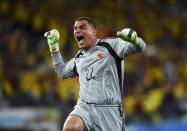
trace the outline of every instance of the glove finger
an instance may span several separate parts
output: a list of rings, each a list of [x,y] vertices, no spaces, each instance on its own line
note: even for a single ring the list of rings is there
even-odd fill
[[[50,34],[48,34],[47,37],[49,39],[54,38],[54,35]]]
[[[127,36],[127,37],[131,39],[132,35],[135,31],[132,29],[131,28]]]
[[[123,33],[120,31],[117,32],[117,37],[124,37]]]
[[[119,30],[117,33],[117,36],[120,36],[121,34],[121,32]]]
[[[130,39],[126,36],[125,36],[123,32],[118,31],[117,33],[117,37],[124,39]]]
[[[127,36],[125,36],[122,32],[118,31],[117,33],[117,37],[122,39],[123,40],[127,41],[128,42],[133,42],[133,40],[132,40]]]
[[[44,35],[44,37],[47,37],[51,34],[49,30],[48,33],[47,31]]]

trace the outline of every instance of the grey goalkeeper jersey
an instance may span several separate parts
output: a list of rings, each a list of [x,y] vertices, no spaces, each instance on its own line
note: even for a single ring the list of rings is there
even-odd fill
[[[80,94],[80,99],[85,101],[89,103],[104,104],[118,104],[122,103],[122,99],[124,74],[124,58],[127,56],[136,52],[139,52],[144,50],[146,46],[145,42],[140,38],[140,43],[136,46],[128,42],[124,41],[119,38],[108,38],[103,40],[98,39],[94,46],[93,46],[87,51],[79,50],[75,57],[68,62],[65,62],[59,53],[52,55],[53,64],[57,73],[59,77],[64,78],[70,78],[74,77],[79,76],[80,89],[79,96]]]

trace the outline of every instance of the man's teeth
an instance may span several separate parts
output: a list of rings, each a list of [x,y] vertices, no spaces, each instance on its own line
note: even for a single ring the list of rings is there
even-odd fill
[[[79,41],[84,39],[84,37],[82,36],[78,37],[77,38],[78,42]]]

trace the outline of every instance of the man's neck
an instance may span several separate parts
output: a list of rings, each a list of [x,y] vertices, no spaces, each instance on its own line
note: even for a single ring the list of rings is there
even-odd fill
[[[83,50],[86,52],[87,52],[92,48],[95,46],[99,39],[95,38],[97,39],[94,39],[90,47],[86,49]]]

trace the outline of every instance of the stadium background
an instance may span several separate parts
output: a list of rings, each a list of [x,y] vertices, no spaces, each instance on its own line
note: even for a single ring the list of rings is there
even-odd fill
[[[75,55],[78,49],[73,37],[73,24],[76,17],[83,16],[87,16],[91,17],[96,21],[98,28],[98,37],[101,38],[109,36],[114,36],[117,31],[126,27],[133,28],[146,42],[148,46],[145,52],[131,56],[126,58],[125,81],[125,88],[124,92],[125,96],[124,104],[125,108],[127,131],[166,131],[185,130],[187,126],[187,30],[186,26],[187,20],[187,2],[183,0],[116,0],[112,1],[106,0],[27,0],[0,0],[0,130],[35,130],[58,131],[62,126],[69,112],[71,111],[77,100],[79,87],[78,82],[78,78],[65,80],[62,80],[57,77],[53,69],[50,54],[46,40],[43,36],[43,33],[53,28],[59,29],[61,35],[60,44],[61,52],[65,59],[68,60]]]

